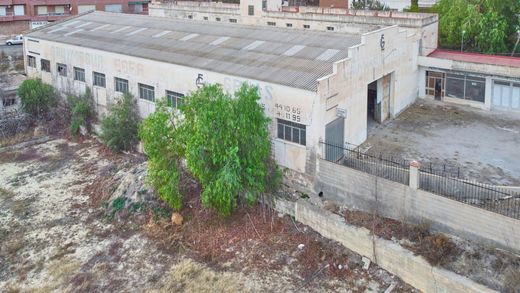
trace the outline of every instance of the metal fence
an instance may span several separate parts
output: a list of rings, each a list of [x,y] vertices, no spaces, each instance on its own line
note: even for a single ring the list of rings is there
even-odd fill
[[[409,162],[405,160],[396,160],[391,157],[386,157],[382,155],[378,156],[362,153],[357,146],[347,144],[347,146],[337,145],[325,142],[321,142],[323,152],[324,152],[322,157],[329,161],[337,163],[366,173],[407,185],[409,184]]]
[[[474,182],[466,179],[460,178],[461,172],[460,168],[450,168],[443,164],[440,168],[431,164],[425,164],[419,171],[419,188],[432,193],[468,204],[493,212],[517,219],[520,219],[520,192],[517,192],[496,186]],[[407,185],[409,185],[409,161],[401,160],[381,154],[378,156],[361,152],[358,146],[349,144],[341,145],[337,145],[321,141],[322,150],[323,152],[322,157],[329,161],[342,165],[376,176]]]
[[[426,191],[452,199],[513,218],[520,219],[520,193],[491,185],[474,182],[455,177],[441,172],[433,172],[429,170],[421,169],[419,177],[419,188]]]

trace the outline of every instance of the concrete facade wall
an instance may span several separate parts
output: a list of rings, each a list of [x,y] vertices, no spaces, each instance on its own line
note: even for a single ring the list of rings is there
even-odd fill
[[[318,143],[319,123],[316,93],[296,88],[233,76],[226,75],[209,71],[123,55],[30,38],[26,38],[24,45],[24,56],[30,55],[36,58],[36,68],[26,67],[26,71],[29,77],[40,77],[45,82],[52,85],[62,92],[79,94],[85,91],[87,85],[91,88],[98,107],[98,112],[102,114],[106,112],[107,108],[122,94],[115,91],[114,84],[115,77],[129,80],[129,90],[134,96],[138,97],[138,83],[154,86],[156,100],[165,96],[165,91],[170,90],[185,94],[197,89],[196,80],[199,74],[202,74],[204,82],[210,84],[216,83],[221,84],[228,93],[233,94],[244,81],[258,86],[261,97],[261,103],[267,114],[272,120],[271,131],[276,158],[279,164],[303,173],[315,169],[306,163],[315,158],[314,151]],[[307,126],[307,147],[276,138],[276,118],[288,119],[285,110],[279,110],[280,105],[284,109],[289,109],[292,117],[288,120],[293,120],[293,109],[301,114],[294,118]],[[155,103],[138,98],[139,113],[144,118],[155,110]],[[93,86],[93,71],[105,74],[106,80],[106,88]],[[73,80],[73,66],[85,69],[85,82]],[[41,58],[50,60],[51,72],[41,72],[40,67]],[[59,76],[57,72],[57,63],[67,64],[67,77]]]
[[[430,223],[432,228],[442,232],[455,234],[470,239],[514,250],[520,252],[520,221],[424,191],[412,189],[408,186],[387,180],[362,172],[319,159],[318,161],[317,180],[315,191],[324,193],[324,197],[345,205],[353,209],[371,212],[376,208],[381,215],[398,220],[415,223],[425,222]]]
[[[289,202],[282,200],[277,200],[274,207],[280,212],[294,216],[297,221],[309,226],[323,236],[336,241],[353,251],[370,259],[389,272],[399,277],[407,283],[423,292],[496,292],[469,279],[446,270],[432,266],[423,258],[415,255],[394,242],[375,237],[365,228],[347,225],[342,217],[319,208],[303,201]]]
[[[5,35],[13,35],[22,33],[29,30],[30,28],[30,21],[24,20],[18,20],[20,21],[0,22],[1,31],[0,34]]]
[[[415,101],[418,90],[418,75],[417,58],[419,47],[418,35],[409,35],[409,31],[394,26],[364,34],[360,45],[353,47],[349,49],[349,58],[336,63],[334,67],[334,73],[329,76],[322,78],[319,82],[318,91],[320,98],[320,108],[324,110],[324,120],[320,125],[325,125],[337,118],[337,108],[346,109],[345,130],[345,141],[354,144],[360,144],[366,140],[367,134],[367,85],[390,74],[390,85],[389,109],[390,117],[395,117],[409,105]],[[325,137],[325,128],[323,127],[320,134],[321,139]],[[384,43],[384,51],[381,48],[382,39]]]

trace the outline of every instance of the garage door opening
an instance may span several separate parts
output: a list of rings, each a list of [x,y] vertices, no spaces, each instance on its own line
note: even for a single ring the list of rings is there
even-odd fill
[[[377,101],[378,89],[377,80],[368,85],[367,90],[367,130],[374,128],[380,121],[379,116],[380,118],[380,106]]]

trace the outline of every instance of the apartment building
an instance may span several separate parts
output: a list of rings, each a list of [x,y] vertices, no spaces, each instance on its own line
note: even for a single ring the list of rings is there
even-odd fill
[[[1,29],[0,34],[5,35],[18,34],[54,21],[93,10],[115,12],[142,14],[148,14],[148,1],[109,0],[38,0],[34,1],[22,0],[0,0],[0,25]]]

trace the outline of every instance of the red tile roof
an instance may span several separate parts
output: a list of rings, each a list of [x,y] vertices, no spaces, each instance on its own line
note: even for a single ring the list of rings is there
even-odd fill
[[[495,65],[513,67],[520,67],[520,58],[515,57],[492,55],[487,55],[483,54],[462,52],[447,50],[437,49],[428,56],[431,57],[456,61],[474,63]]]

